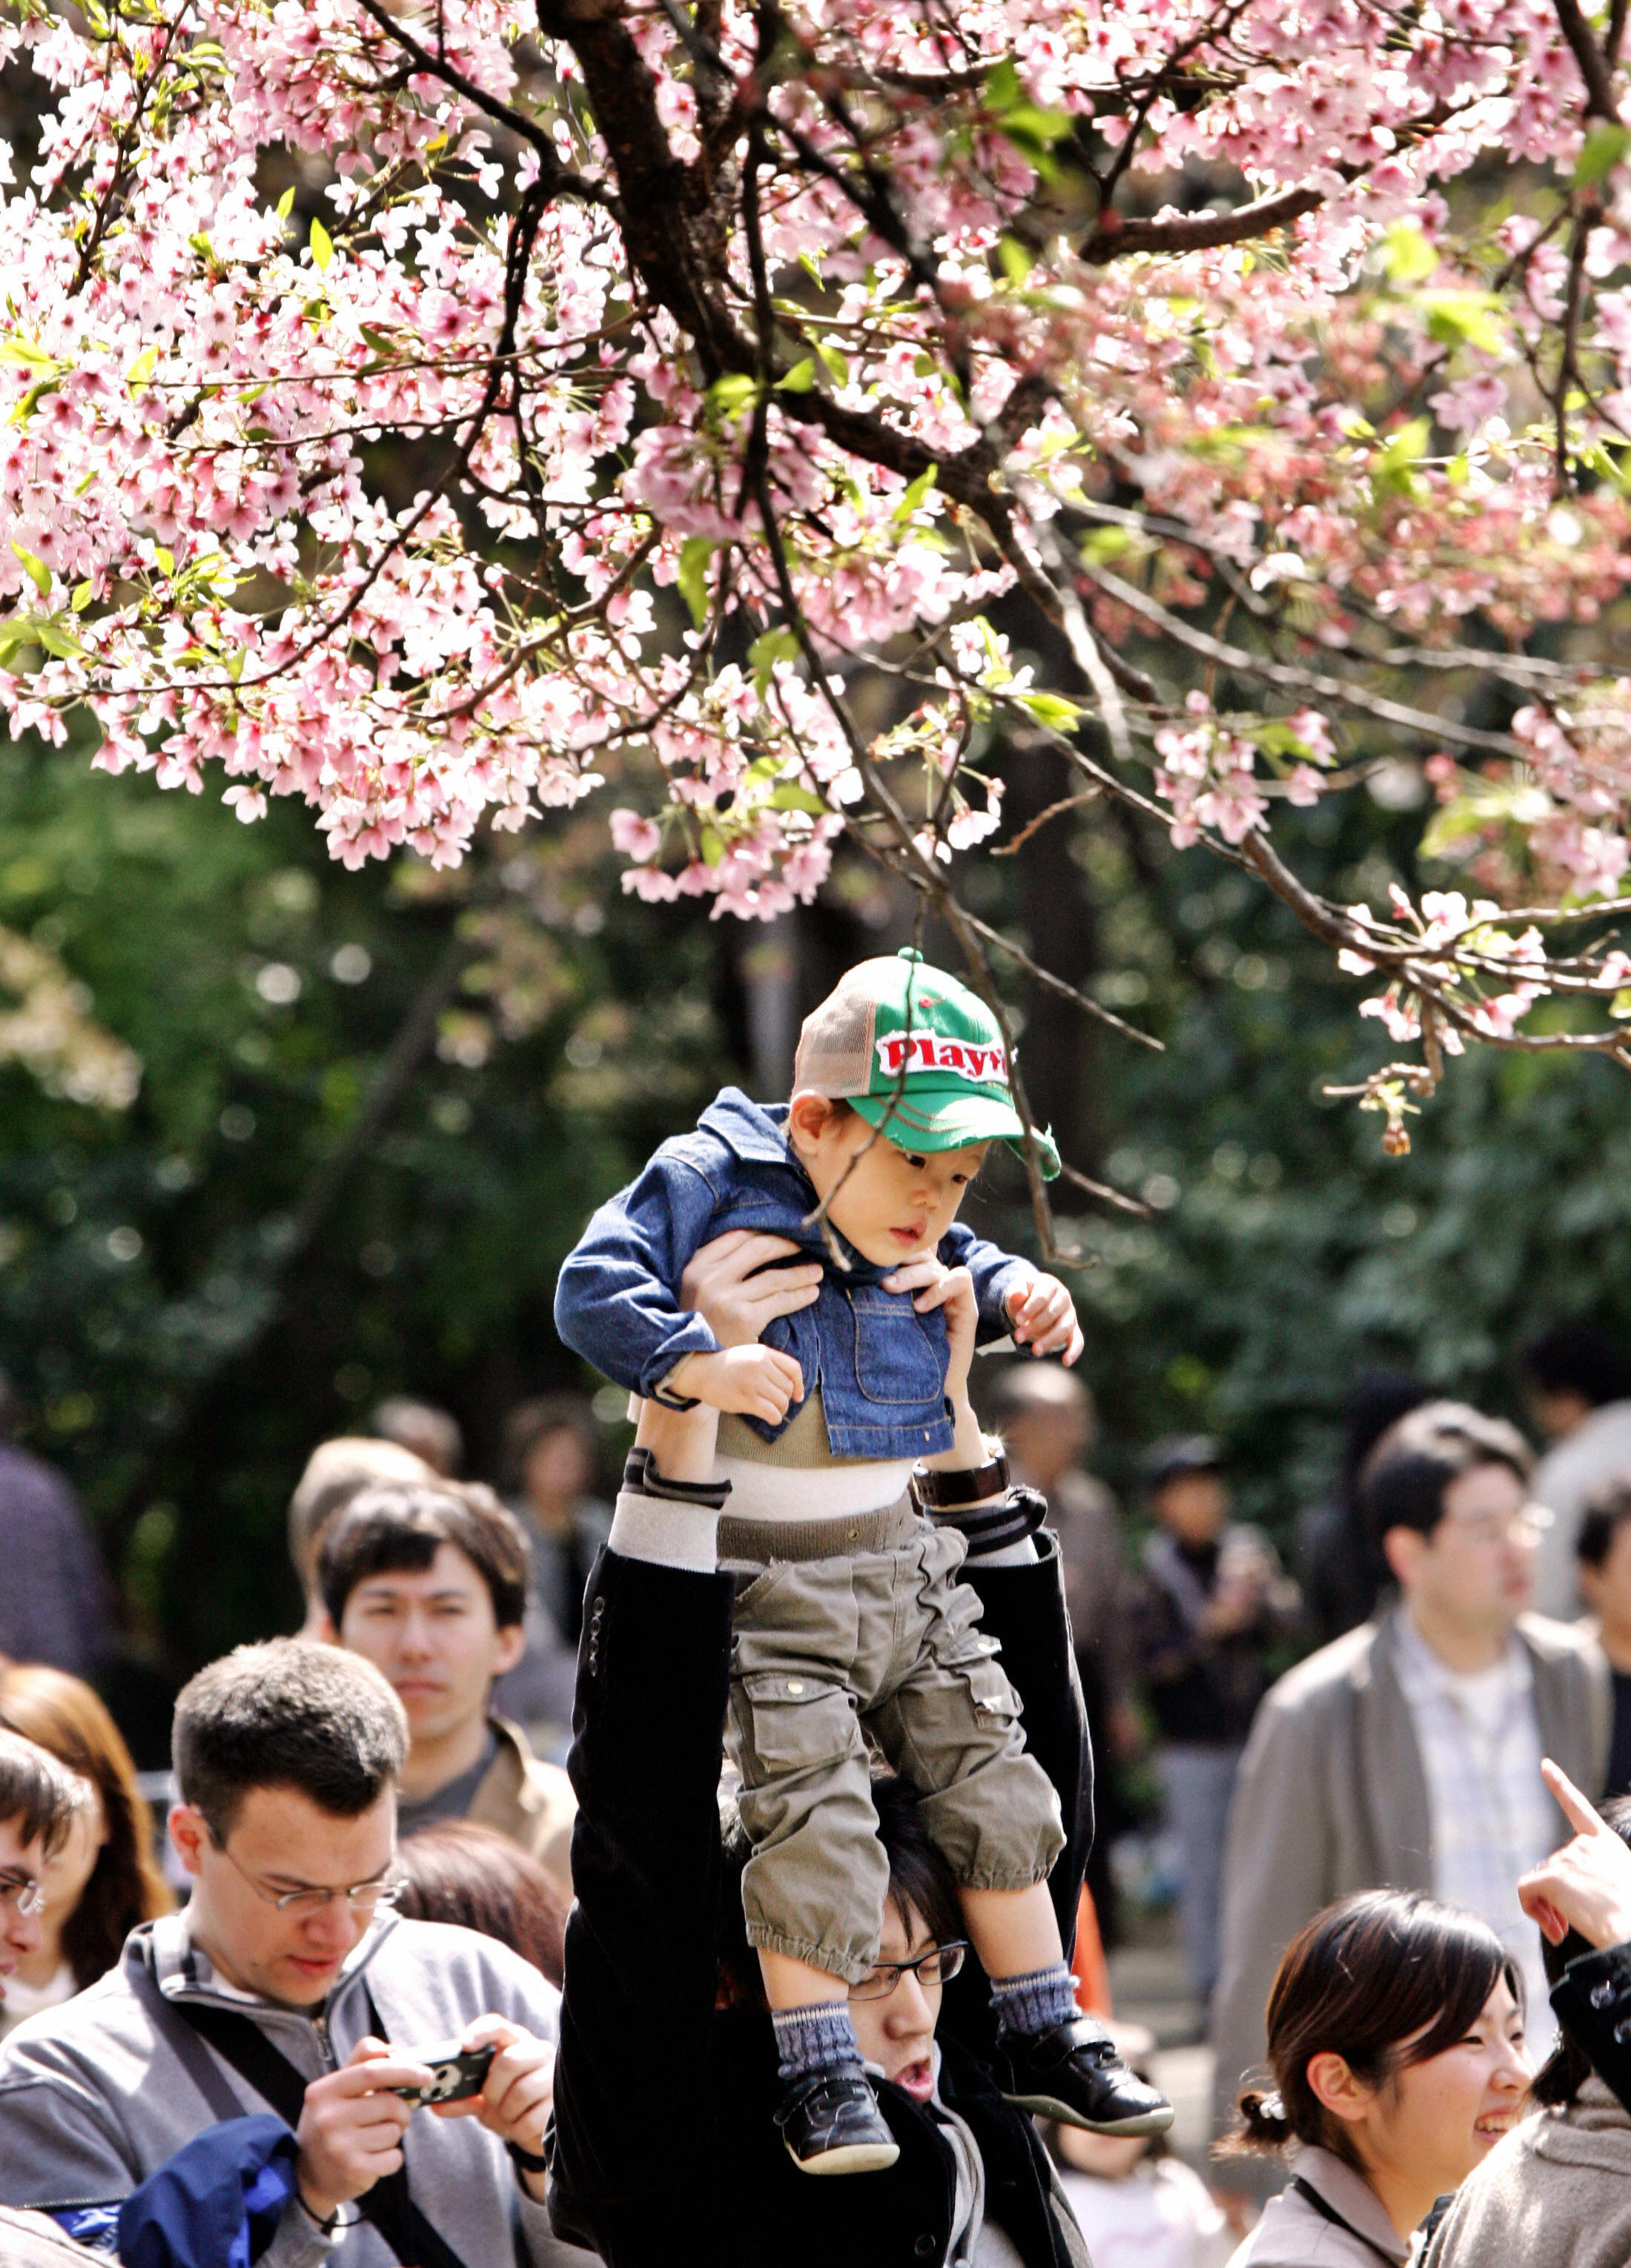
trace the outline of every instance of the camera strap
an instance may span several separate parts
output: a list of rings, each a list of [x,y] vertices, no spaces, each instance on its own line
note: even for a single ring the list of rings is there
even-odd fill
[[[292,2132],[299,2128],[307,2081],[250,2017],[219,2007],[169,1999],[143,1964],[144,1977],[150,1988],[150,2002],[218,2118],[245,2115],[236,2100],[223,2109],[222,2095],[229,2095],[213,2063],[182,2044],[176,2021],[210,2047],[251,2086]],[[376,2228],[403,2268],[466,2268],[459,2255],[449,2246],[410,2197],[405,2167],[379,2181],[354,2203],[359,2214]],[[368,1993],[369,2021],[376,2033],[381,2033],[378,2013]]]

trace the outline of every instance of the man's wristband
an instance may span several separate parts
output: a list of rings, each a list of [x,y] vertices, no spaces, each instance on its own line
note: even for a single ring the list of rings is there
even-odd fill
[[[981,1503],[1006,1492],[1010,1485],[1008,1463],[1000,1451],[992,1462],[975,1469],[958,1470],[918,1470],[911,1478],[912,1493],[920,1508],[932,1511],[950,1509]]]
[[[519,2172],[535,2176],[545,2173],[549,2169],[549,2160],[546,2154],[530,2154],[512,2140],[506,2145],[508,2154]]]

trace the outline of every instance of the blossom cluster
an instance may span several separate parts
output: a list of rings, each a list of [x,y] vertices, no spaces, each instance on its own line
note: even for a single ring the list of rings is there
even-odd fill
[[[1406,13],[1368,0],[976,0],[950,18],[926,0],[789,0],[764,48],[764,13],[728,0],[688,27],[674,10],[520,11],[509,1],[3,0],[0,55],[33,88],[37,142],[0,163],[0,696],[11,728],[60,740],[77,706],[99,720],[99,765],[200,793],[213,777],[246,821],[296,794],[349,865],[406,848],[439,865],[646,762],[649,791],[610,816],[630,890],[768,919],[819,888],[846,827],[937,875],[1000,826],[1000,780],[979,768],[990,740],[1017,722],[1075,740],[1104,697],[1080,639],[1112,652],[1133,624],[1175,637],[1170,678],[1117,719],[1117,756],[1145,763],[1178,843],[1241,844],[1331,787],[1352,714],[1342,688],[1396,687],[1399,643],[1517,652],[1542,629],[1590,634],[1631,580],[1631,139],[1613,58],[1590,70],[1552,0],[1450,0]],[[1576,896],[1615,890],[1630,857],[1631,686],[1524,707],[1503,745],[1525,857]],[[1481,912],[1425,911],[1423,979],[1465,990],[1468,1034],[1507,1035],[1548,983],[1546,949]],[[1214,600],[1247,608],[1267,674],[1248,709],[1193,693],[1183,622]],[[1074,674],[1042,687],[990,622],[998,602],[1072,631]],[[1523,211],[1509,211],[1498,156],[1528,166]],[[870,672],[892,697],[851,698]]]

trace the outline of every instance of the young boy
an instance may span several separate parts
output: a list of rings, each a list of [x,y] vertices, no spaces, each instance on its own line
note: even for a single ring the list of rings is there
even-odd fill
[[[977,996],[911,951],[857,966],[802,1027],[790,1104],[763,1108],[727,1087],[691,1133],[665,1144],[637,1181],[598,1211],[561,1273],[555,1309],[560,1336],[610,1378],[671,1407],[719,1409],[719,1557],[739,1574],[727,1746],[742,1778],[741,1816],[755,1848],[742,1881],[749,1937],[758,1949],[785,2087],[777,2120],[795,2163],[815,2174],[887,2167],[899,2153],[866,2080],[846,2000],[875,1962],[889,1879],[870,1799],[864,1727],[920,1793],[923,1820],[958,1875],[965,1927],[991,1982],[1007,2090],[1015,2102],[1098,2132],[1162,2132],[1171,2109],[1120,2065],[1105,2034],[1079,2016],[1045,1880],[1063,1842],[1056,1793],[1024,1747],[1014,1691],[977,1627],[979,1602],[956,1578],[966,1542],[921,1509],[986,1505],[1030,1557],[1030,1528],[1006,1503],[1007,1469],[979,1437],[965,1393],[975,1329],[1076,1359],[1082,1339],[1066,1287],[955,1225],[956,1210],[993,1139],[1022,1144],[999,1027]],[[776,1318],[754,1344],[722,1347],[702,1316],[680,1309],[680,1278],[697,1248],[733,1228],[766,1233],[823,1263],[799,1310]],[[1051,1138],[1037,1137],[1046,1167],[1058,1171]]]

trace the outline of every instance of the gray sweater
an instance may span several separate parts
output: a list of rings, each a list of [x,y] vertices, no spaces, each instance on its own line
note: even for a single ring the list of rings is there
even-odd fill
[[[508,1948],[461,1928],[387,1916],[369,1933],[315,2018],[222,1989],[179,1915],[134,1930],[117,1968],[74,1999],[27,2019],[0,2044],[0,2205],[46,2207],[121,2200],[214,2120],[216,2115],[137,1986],[144,1966],[167,1999],[201,2003],[251,2016],[279,2051],[310,2080],[343,2064],[372,2025],[367,2003],[371,1993],[387,2040],[410,2050],[445,2041],[477,2016],[494,2012],[548,2039],[557,2036],[559,1993]],[[525,2261],[538,2268],[557,2257],[543,2207],[525,2194],[501,2142],[476,2119],[442,2120],[423,2111],[412,2119],[403,2145],[411,2197],[469,2268]],[[394,2256],[366,2222],[326,2235],[292,2198],[260,2268],[386,2268]],[[206,2048],[246,2113],[271,2109],[237,2073]]]
[[[1568,2107],[1529,2117],[1504,2138],[1465,2182],[1428,2255],[1429,2268],[1623,2268],[1631,2256],[1631,2118],[1603,2082],[1591,2077]]]

